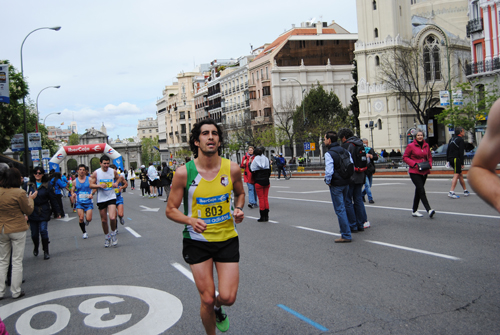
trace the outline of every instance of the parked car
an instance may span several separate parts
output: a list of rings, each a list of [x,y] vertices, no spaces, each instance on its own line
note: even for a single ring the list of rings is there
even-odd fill
[[[465,152],[464,157],[469,158],[471,158],[471,160],[474,156],[476,152],[477,147],[476,147],[471,150],[467,152]]]
[[[444,144],[440,146],[435,150],[436,151],[431,152],[433,159],[446,159],[447,155],[447,152],[448,144]]]

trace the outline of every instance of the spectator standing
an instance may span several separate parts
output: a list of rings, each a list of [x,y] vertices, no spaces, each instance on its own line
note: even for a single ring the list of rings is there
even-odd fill
[[[267,222],[269,219],[269,205],[268,196],[270,185],[269,179],[271,172],[269,159],[264,155],[264,147],[254,149],[254,156],[250,166],[250,170],[252,171],[255,182],[255,187],[257,195],[259,199],[260,218],[256,221],[261,222]]]
[[[148,180],[149,178],[150,192],[150,198],[154,198],[157,197],[157,189],[159,182],[159,177],[157,171],[152,162],[149,162],[149,166],[147,170]]]
[[[280,180],[281,172],[283,172],[283,175],[285,179],[286,177],[286,173],[284,169],[284,168],[286,165],[286,161],[282,154],[283,153],[279,153],[279,157],[276,158],[276,162],[278,171],[278,178],[276,179]]]
[[[411,179],[415,186],[415,191],[413,205],[412,210],[413,208],[412,217],[422,217],[423,215],[418,212],[418,207],[421,200],[430,218],[434,217],[435,211],[430,206],[427,199],[424,186],[428,175],[432,166],[432,157],[429,146],[424,139],[424,132],[418,128],[415,140],[412,141],[407,147],[403,156],[403,160],[409,167],[409,174]],[[419,169],[418,163],[428,162],[430,168],[424,169]]]
[[[65,214],[63,206],[62,197],[63,197],[62,190],[66,188],[67,184],[62,180],[61,179],[61,174],[60,172],[56,172],[52,175],[55,176],[51,179],[50,183],[51,183],[55,193],[57,200],[59,210],[59,214],[64,218]],[[58,213],[54,212],[54,217],[58,217]]]
[[[253,159],[254,150],[254,146],[249,146],[248,151],[244,156],[240,167],[244,169],[244,182],[247,183],[249,200],[248,205],[249,208],[254,208],[258,206],[257,197],[255,189],[255,182],[252,173],[250,169],[251,160]]]
[[[350,155],[346,150],[339,145],[337,133],[333,131],[328,131],[324,138],[324,143],[328,150],[325,154],[325,183],[330,187],[330,193],[335,212],[338,220],[341,236],[340,238],[334,240],[335,243],[347,243],[352,241],[350,226],[345,207],[345,203],[348,202],[348,191],[350,178],[345,179],[340,175],[341,155],[346,153]],[[353,162],[351,157],[350,161]]]
[[[136,175],[135,174],[135,170],[131,167],[129,171],[128,178],[131,184],[131,189],[134,190],[135,188],[135,179]]]
[[[465,131],[462,127],[458,126],[455,129],[456,136],[453,137],[450,141],[447,148],[447,160],[454,171],[451,188],[448,194],[449,197],[453,199],[457,199],[461,197],[455,194],[455,188],[458,180],[459,181],[464,191],[464,196],[469,196],[470,194],[466,187],[464,179],[462,175],[462,171],[464,167],[464,159],[465,143],[463,138],[465,134]]]
[[[28,227],[25,216],[31,214],[34,209],[34,201],[38,192],[30,193],[27,198],[25,190],[20,189],[22,177],[19,171],[14,168],[10,168],[3,173],[3,177],[0,181],[0,216],[2,219],[0,222],[0,298],[4,297],[6,289],[6,280],[11,254],[12,256],[12,276],[10,289],[12,294],[12,298],[16,299],[24,296],[26,294],[21,289],[23,274],[23,262],[26,239],[26,231]]]
[[[375,172],[375,163],[378,159],[378,156],[373,149],[368,146],[368,140],[365,138],[362,139],[366,154],[367,159],[367,163],[366,178],[364,190],[362,191],[363,201],[365,203],[365,195],[369,195],[368,196],[369,203],[373,204],[375,203],[373,197],[371,190],[373,179],[373,175]]]
[[[160,188],[163,188],[165,191],[166,198],[164,202],[168,202],[168,198],[170,193],[170,187],[172,180],[171,181],[172,172],[170,168],[168,166],[166,162],[162,162],[162,168],[160,176]]]
[[[144,165],[142,165],[141,168],[141,172],[139,176],[140,180],[140,186],[142,193],[142,197],[144,197],[146,193],[151,195],[150,193],[150,189],[148,181],[148,176],[147,171]]]

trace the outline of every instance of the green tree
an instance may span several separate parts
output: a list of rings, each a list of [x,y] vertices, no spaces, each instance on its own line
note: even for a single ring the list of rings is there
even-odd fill
[[[146,165],[150,162],[160,161],[160,155],[159,151],[154,148],[156,145],[157,149],[159,146],[158,141],[158,137],[157,135],[154,139],[144,138],[141,140],[142,150],[141,159],[144,165]]]
[[[333,91],[328,92],[324,90],[323,86],[319,84],[313,87],[308,91],[303,100],[301,105],[296,108],[293,118],[293,128],[296,138],[302,140],[311,138],[316,141],[323,137],[325,133],[329,130],[345,127],[349,125],[348,108],[343,107],[337,95]],[[304,121],[303,108],[304,107],[306,119]]]
[[[463,105],[456,105],[450,106],[438,115],[437,116],[438,121],[452,127],[461,126],[468,132],[473,132],[477,124],[484,121],[488,115],[490,109],[494,102],[500,98],[500,93],[499,86],[497,82],[487,85],[480,84],[476,81],[472,81],[458,84],[454,90],[454,91],[461,90],[463,97]]]
[[[76,133],[72,133],[69,137],[69,141],[68,145],[78,145],[79,143],[79,141],[80,135],[79,135]]]
[[[10,103],[6,104],[4,103],[0,104],[0,152],[3,152],[11,147],[11,137],[17,133],[23,124],[23,104],[22,99],[28,95],[28,85],[23,79],[21,73],[16,71],[16,69],[6,61],[0,61],[1,64],[9,64],[8,68],[9,78],[9,87]]]

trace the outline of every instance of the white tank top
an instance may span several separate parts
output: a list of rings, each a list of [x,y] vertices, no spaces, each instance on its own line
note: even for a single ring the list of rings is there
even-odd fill
[[[114,170],[109,167],[106,173],[100,168],[95,171],[96,173],[96,185],[105,184],[107,188],[99,188],[97,195],[97,203],[102,203],[107,201],[116,199],[115,191],[112,185],[114,181]]]

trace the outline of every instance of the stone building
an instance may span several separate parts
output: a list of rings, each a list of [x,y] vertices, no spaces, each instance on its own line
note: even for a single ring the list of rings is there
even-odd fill
[[[138,121],[137,132],[137,137],[141,139],[146,138],[154,139],[155,137],[159,135],[158,122],[158,120],[151,117],[148,117],[147,119],[141,120]]]

